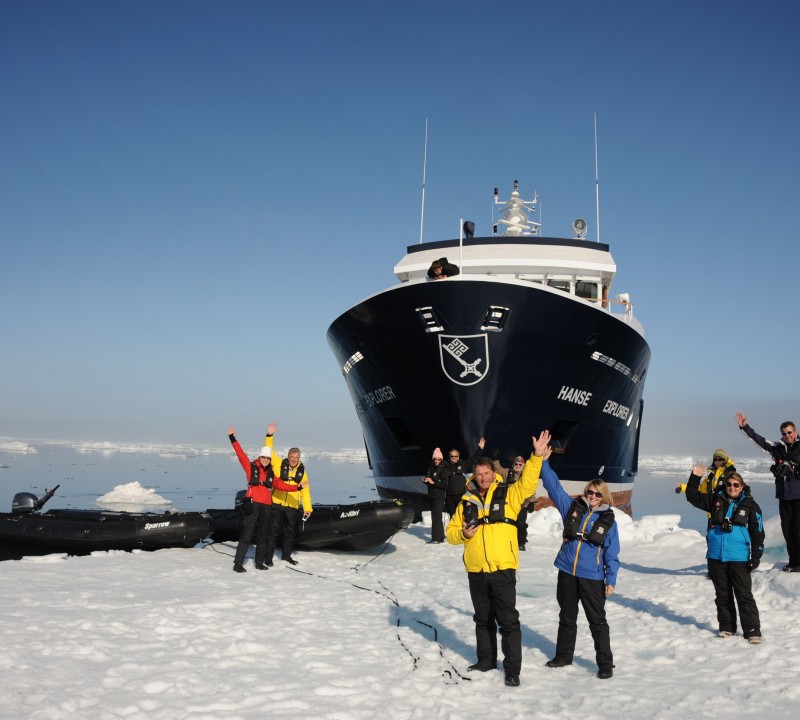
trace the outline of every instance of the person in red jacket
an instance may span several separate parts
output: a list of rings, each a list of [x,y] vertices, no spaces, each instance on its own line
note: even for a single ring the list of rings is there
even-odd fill
[[[298,492],[304,488],[305,484],[290,484],[281,480],[279,476],[280,471],[276,474],[273,465],[271,448],[264,446],[255,461],[250,460],[235,437],[235,427],[230,427],[228,431],[229,439],[240,463],[248,478],[248,487],[243,505],[244,515],[244,524],[235,555],[233,570],[240,573],[246,572],[243,563],[254,533],[256,538],[255,568],[261,570],[269,569],[265,563],[266,549],[272,506],[272,488],[288,492]]]

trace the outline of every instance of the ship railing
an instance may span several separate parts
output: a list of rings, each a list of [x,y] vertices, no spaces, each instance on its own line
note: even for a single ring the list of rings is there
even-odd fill
[[[587,301],[601,304],[604,309],[611,309],[611,306],[622,306],[625,310],[625,315],[630,318],[633,314],[633,303],[628,299],[614,299],[606,298],[608,299],[596,298],[581,298]]]

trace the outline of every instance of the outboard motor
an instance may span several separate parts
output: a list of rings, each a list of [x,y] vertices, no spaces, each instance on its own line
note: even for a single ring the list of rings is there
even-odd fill
[[[21,514],[32,513],[36,510],[39,499],[36,495],[30,492],[23,492],[15,494],[12,503],[12,514]]]

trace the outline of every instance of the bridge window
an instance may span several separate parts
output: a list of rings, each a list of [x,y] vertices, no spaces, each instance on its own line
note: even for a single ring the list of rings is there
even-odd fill
[[[596,283],[587,281],[577,280],[575,288],[575,293],[578,297],[587,299],[598,300],[598,288]]]

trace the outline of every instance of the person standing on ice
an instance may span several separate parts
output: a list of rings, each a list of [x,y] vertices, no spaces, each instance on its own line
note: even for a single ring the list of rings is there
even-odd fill
[[[474,476],[447,527],[446,538],[451,545],[464,545],[463,559],[468,575],[469,590],[473,605],[477,652],[477,662],[469,667],[470,671],[486,672],[496,669],[497,657],[496,619],[502,639],[503,663],[506,686],[519,687],[522,656],[519,614],[516,608],[516,572],[519,566],[516,519],[524,500],[535,492],[542,463],[542,457],[550,441],[550,433],[546,430],[533,440],[534,451],[526,464],[519,481],[509,487],[494,470],[492,460],[483,457],[476,463]]]
[[[613,656],[610,645],[610,632],[605,610],[606,598],[614,592],[619,566],[619,534],[612,507],[612,498],[607,484],[601,479],[594,479],[586,485],[582,496],[574,499],[566,492],[547,461],[553,448],[547,447],[542,470],[542,483],[564,522],[563,541],[554,563],[558,569],[557,596],[560,612],[555,656],[544,664],[552,669],[572,665],[577,635],[578,604],[582,605],[593,637],[599,680],[613,677]]]
[[[788,563],[782,570],[788,572],[800,572],[800,439],[794,422],[786,421],[780,425],[781,440],[772,443],[757,433],[749,426],[746,416],[737,411],[736,420],[739,428],[753,441],[772,456],[773,464],[770,469],[775,478],[775,490],[779,505],[779,511],[782,533],[787,545]]]
[[[706,468],[698,464],[693,470],[686,487],[686,498],[692,505],[710,513],[709,529],[707,533],[707,559],[709,576],[714,585],[720,637],[729,637],[737,632],[736,604],[744,637],[752,644],[761,643],[761,635],[759,613],[752,591],[752,571],[758,567],[762,556],[765,537],[761,509],[752,497],[749,488],[738,473],[731,474],[717,491],[703,494],[698,490]]]
[[[442,450],[438,447],[433,450],[431,463],[422,481],[428,485],[428,491],[431,507],[431,539],[428,544],[441,544],[445,538],[443,519],[443,514],[445,507],[446,493],[450,475],[449,464],[444,463]]]
[[[300,460],[301,452],[299,448],[290,448],[285,459],[276,458],[274,451],[274,435],[279,427],[273,422],[268,427],[264,444],[273,450],[273,467],[279,466],[279,476],[281,480],[290,484],[299,485],[304,479],[306,484],[299,493],[273,489],[273,506],[265,559],[266,566],[272,566],[274,551],[282,533],[282,560],[292,565],[298,564],[292,556],[295,535],[301,504],[303,509],[303,521],[307,520],[313,511],[308,475],[303,464]]]
[[[251,461],[242,448],[235,436],[235,427],[230,427],[228,431],[229,438],[238,459],[248,478],[248,487],[243,505],[244,513],[244,521],[235,556],[233,570],[239,573],[246,572],[243,563],[254,533],[256,537],[256,545],[255,568],[261,570],[267,569],[265,562],[266,549],[272,506],[272,488],[289,492],[298,492],[304,487],[303,483],[292,485],[276,477],[272,462],[272,451],[270,447],[263,446],[256,461]]]

